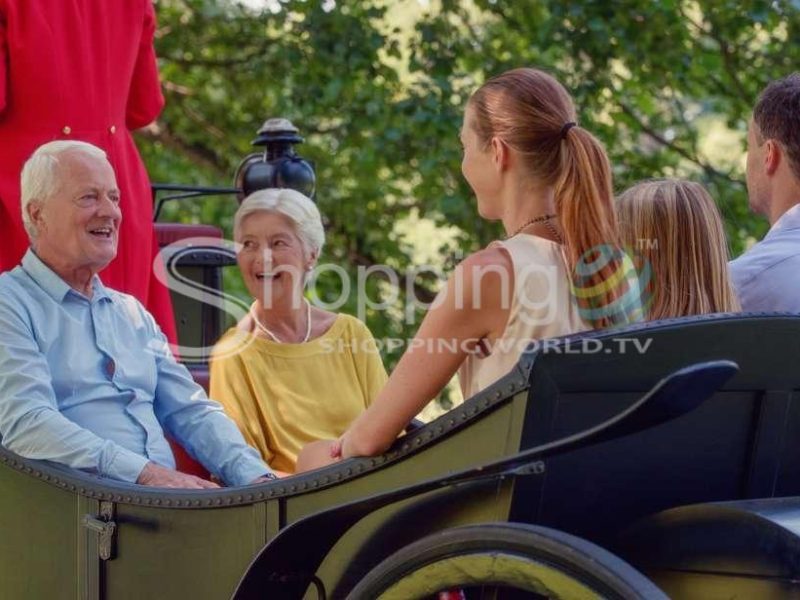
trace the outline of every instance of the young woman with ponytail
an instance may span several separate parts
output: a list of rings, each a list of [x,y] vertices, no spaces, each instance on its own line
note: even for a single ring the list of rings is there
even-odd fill
[[[465,397],[473,395],[510,371],[530,341],[618,323],[639,310],[635,276],[631,279],[618,240],[609,163],[602,145],[577,123],[575,108],[569,94],[553,77],[537,69],[514,69],[490,80],[474,93],[467,106],[460,136],[464,149],[462,173],[476,195],[478,212],[484,219],[502,221],[507,237],[466,258],[456,269],[434,303],[383,390],[369,408],[357,418],[339,440],[313,443],[305,448],[298,459],[298,471],[318,467],[344,457],[378,455],[387,449],[412,418],[438,394],[457,370]]]

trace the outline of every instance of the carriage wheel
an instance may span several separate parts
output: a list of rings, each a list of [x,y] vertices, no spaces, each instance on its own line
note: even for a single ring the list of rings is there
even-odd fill
[[[505,598],[544,598],[577,599],[602,598],[668,600],[666,596],[649,580],[625,562],[597,545],[577,537],[549,528],[513,523],[502,523],[461,527],[430,535],[391,555],[363,578],[347,597],[354,600],[379,598],[383,600],[427,598],[436,598],[438,593],[454,589],[460,590],[466,600]]]

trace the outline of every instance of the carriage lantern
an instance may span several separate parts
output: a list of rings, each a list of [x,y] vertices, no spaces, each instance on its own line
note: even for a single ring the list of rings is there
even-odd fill
[[[253,142],[253,146],[264,146],[264,152],[248,155],[238,167],[235,176],[235,186],[241,190],[240,200],[256,190],[268,188],[292,188],[313,199],[315,191],[315,172],[312,164],[298,155],[294,146],[304,141],[298,130],[287,118],[270,118],[259,129],[257,138]]]

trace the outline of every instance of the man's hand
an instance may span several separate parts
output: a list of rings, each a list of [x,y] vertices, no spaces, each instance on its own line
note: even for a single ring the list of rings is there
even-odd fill
[[[148,462],[142,470],[137,479],[136,483],[142,485],[154,487],[196,489],[207,489],[220,488],[217,484],[195,476],[179,472],[156,464],[152,462]]]

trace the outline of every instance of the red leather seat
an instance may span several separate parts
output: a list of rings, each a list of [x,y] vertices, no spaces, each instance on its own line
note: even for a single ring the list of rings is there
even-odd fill
[[[191,238],[202,237],[222,239],[222,230],[216,226],[197,224],[166,223],[154,223],[158,244],[160,248]],[[188,454],[183,447],[173,440],[169,439],[170,444],[175,458],[177,470],[207,479],[211,476],[208,471]],[[207,366],[193,366],[189,367],[193,378],[208,392],[209,374]]]
[[[207,479],[211,478],[209,472],[198,462],[191,457],[185,450],[185,449],[172,439],[168,438],[175,459],[177,471],[189,474]],[[209,383],[209,371],[206,365],[198,366],[193,365],[188,368],[195,381],[201,385],[207,392]]]
[[[156,222],[154,225],[156,233],[158,244],[160,248],[185,239],[195,237],[201,237],[222,238],[222,232],[220,228],[211,225],[193,224],[171,223],[164,223]]]

